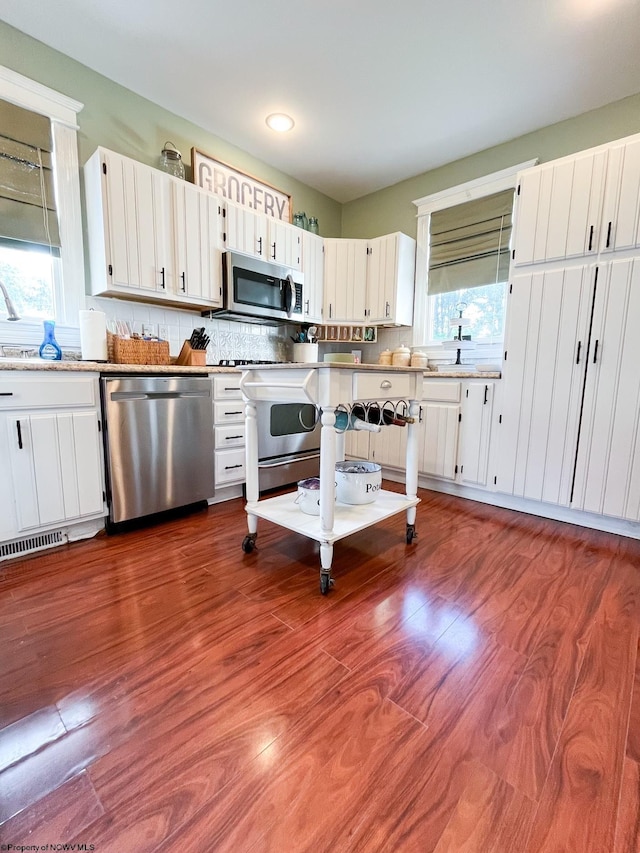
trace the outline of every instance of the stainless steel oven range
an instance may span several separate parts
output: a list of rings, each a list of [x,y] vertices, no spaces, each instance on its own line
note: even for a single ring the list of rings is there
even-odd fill
[[[320,444],[320,434],[321,426],[317,410],[313,404],[258,402],[257,409],[259,471],[259,488],[261,492],[292,483],[319,474]]]

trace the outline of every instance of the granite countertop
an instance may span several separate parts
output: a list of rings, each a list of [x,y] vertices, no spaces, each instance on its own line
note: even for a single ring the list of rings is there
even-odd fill
[[[238,368],[223,366],[182,366],[173,364],[167,365],[132,365],[70,360],[54,361],[49,361],[38,358],[29,359],[21,358],[12,359],[6,358],[0,358],[0,370],[52,371],[75,372],[89,372],[123,374],[176,374],[205,375],[219,373],[238,373]]]
[[[385,372],[423,372],[425,378],[434,379],[498,379],[502,377],[499,371],[484,372],[478,371],[431,371],[416,367],[404,367],[374,364],[336,363],[321,362],[309,363],[287,363],[248,365],[237,367],[211,365],[203,366],[155,365],[129,365],[73,360],[49,361],[38,358],[0,358],[0,370],[87,372],[122,374],[159,374],[204,375],[220,373],[235,373],[250,369],[267,370],[327,368],[342,370],[357,370]]]
[[[362,363],[358,364],[343,362],[311,362],[309,363],[290,363],[247,365],[238,368],[242,370],[249,370],[253,369],[260,370],[303,369],[328,368],[342,370],[359,370],[382,372],[422,372],[425,378],[455,378],[462,379],[485,378],[501,378],[501,373],[497,371],[488,372],[474,371],[435,371],[425,370],[420,367],[405,367],[386,365]]]

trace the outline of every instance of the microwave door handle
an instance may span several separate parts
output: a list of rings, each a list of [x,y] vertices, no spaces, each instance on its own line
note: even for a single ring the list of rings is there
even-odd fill
[[[295,284],[292,275],[288,274],[286,278],[286,282],[288,286],[288,296],[285,292],[285,310],[288,316],[291,317],[295,303]]]

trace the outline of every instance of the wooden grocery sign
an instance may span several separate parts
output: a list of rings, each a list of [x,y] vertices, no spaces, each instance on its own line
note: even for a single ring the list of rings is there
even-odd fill
[[[193,182],[197,185],[240,205],[279,220],[290,222],[292,218],[291,203],[291,196],[262,181],[210,156],[194,147],[192,153]]]

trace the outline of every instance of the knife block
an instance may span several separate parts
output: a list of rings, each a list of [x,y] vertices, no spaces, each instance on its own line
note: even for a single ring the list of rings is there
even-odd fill
[[[206,366],[206,358],[207,354],[206,350],[194,350],[191,346],[188,341],[185,341],[182,346],[180,353],[176,361],[176,365],[187,366]]]

